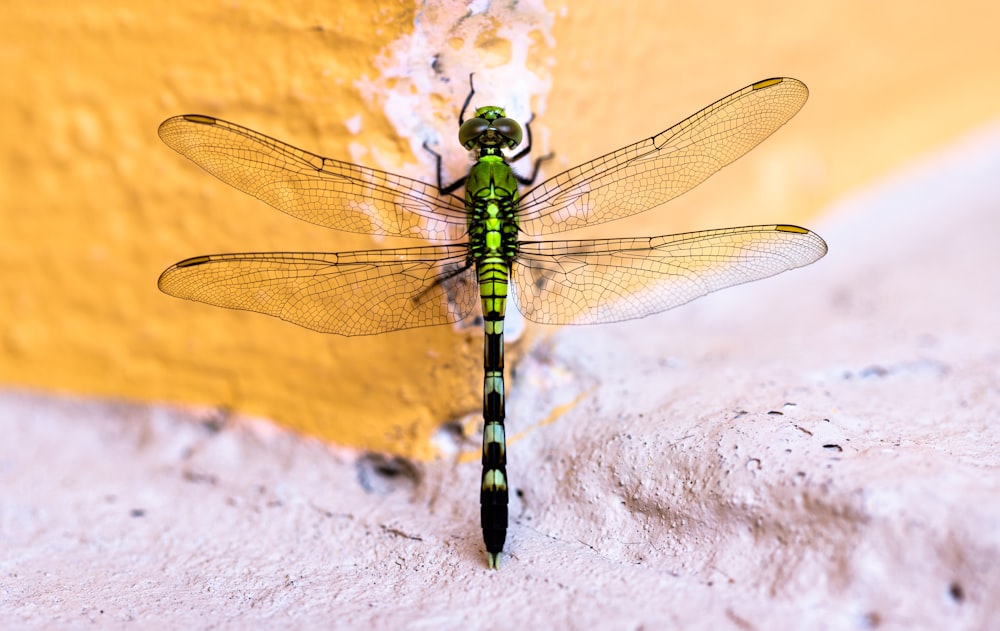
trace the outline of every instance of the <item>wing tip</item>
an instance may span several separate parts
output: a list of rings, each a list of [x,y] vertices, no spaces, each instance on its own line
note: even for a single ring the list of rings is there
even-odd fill
[[[213,258],[208,255],[202,255],[182,260],[169,267],[161,273],[157,281],[157,286],[159,290],[170,295],[178,296],[176,289],[172,287],[171,280],[175,273],[181,270],[210,262]]]
[[[805,228],[796,225],[786,224],[779,224],[774,226],[774,231],[795,234],[807,235],[813,239],[816,246],[815,250],[817,255],[813,261],[817,260],[825,256],[828,251],[828,246],[824,239],[814,232]]]
[[[219,119],[210,116],[198,114],[186,114],[179,117],[186,121],[199,124],[214,125],[218,123]]]
[[[751,85],[752,90],[758,90],[767,88],[777,84],[781,83],[787,79],[780,77],[771,78],[759,81]]]
[[[781,232],[786,232],[803,234],[807,234],[811,232],[807,229],[803,228],[799,226],[787,224],[780,224],[775,226],[775,230]]]
[[[186,268],[207,263],[212,260],[212,257],[208,255],[201,255],[182,260],[173,266],[175,268]]]
[[[802,81],[789,77],[775,77],[755,82],[749,86],[751,91],[763,90],[781,84],[787,84],[787,87],[800,90],[803,94],[803,104],[808,97],[809,93],[809,89]]]
[[[221,120],[210,116],[198,114],[185,114],[170,117],[162,122],[158,128],[158,134],[166,143],[167,139],[163,133],[170,131],[172,127],[183,122],[206,125],[217,125]]]

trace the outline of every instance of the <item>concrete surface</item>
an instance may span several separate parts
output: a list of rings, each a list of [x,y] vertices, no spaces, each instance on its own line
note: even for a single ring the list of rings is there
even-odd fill
[[[500,572],[487,571],[477,522],[478,438],[444,426],[435,443],[443,455],[431,464],[415,464],[323,445],[261,421],[205,411],[71,399],[8,390],[0,399],[0,628],[288,628],[380,628],[989,629],[1000,619],[1000,422],[1000,289],[996,276],[1000,222],[1000,124],[844,200],[813,228],[829,241],[830,255],[812,267],[721,293],[666,314],[626,324],[553,330],[515,366],[510,388],[512,526]]]

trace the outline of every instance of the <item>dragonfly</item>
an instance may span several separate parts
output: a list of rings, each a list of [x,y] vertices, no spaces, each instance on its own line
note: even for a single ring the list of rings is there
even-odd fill
[[[314,154],[231,122],[199,114],[170,117],[157,130],[162,141],[222,181],[298,219],[341,231],[426,240],[434,245],[334,253],[310,252],[229,253],[194,256],[168,267],[158,279],[159,290],[176,297],[271,315],[315,331],[346,336],[362,336],[463,321],[480,305],[484,334],[483,436],[480,517],[489,568],[498,570],[508,528],[508,479],[506,465],[504,363],[504,318],[508,298],[529,321],[551,325],[609,323],[639,318],[671,309],[714,291],[763,278],[816,262],[828,251],[822,238],[808,229],[788,224],[755,225],[648,237],[536,241],[535,237],[602,224],[649,210],[687,192],[764,140],[798,112],[809,96],[805,84],[793,78],[771,78],[753,83],[719,100],[660,133],[550,177],[522,193],[518,188],[532,185],[542,159],[536,160],[532,177],[517,176],[510,163],[530,153],[530,118],[525,127],[528,137],[523,151],[508,157],[524,141],[522,127],[498,106],[480,107],[464,119],[475,90],[470,75],[470,91],[459,116],[458,140],[474,160],[467,175],[448,186],[442,183],[441,158],[437,153],[437,183],[433,184]]]

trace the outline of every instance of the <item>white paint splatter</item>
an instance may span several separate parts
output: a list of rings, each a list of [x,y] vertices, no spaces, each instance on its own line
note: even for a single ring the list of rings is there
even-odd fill
[[[455,179],[467,171],[468,153],[457,144],[458,117],[461,106],[468,94],[470,73],[474,73],[476,93],[469,109],[493,103],[506,108],[508,116],[524,124],[531,116],[543,114],[550,83],[547,70],[551,63],[548,51],[555,44],[551,33],[554,17],[540,0],[523,0],[515,4],[474,0],[467,4],[426,2],[416,14],[413,33],[401,37],[386,47],[374,63],[381,73],[378,77],[365,77],[356,84],[362,95],[373,109],[381,109],[392,123],[400,137],[407,139],[418,164],[378,163],[378,167],[426,180],[434,175],[434,158],[422,148],[425,142],[443,156],[447,178]],[[546,147],[547,135],[537,121],[532,127],[535,154],[542,155]]]
[[[473,0],[468,3],[467,7],[471,15],[475,16],[484,13],[488,10],[489,6],[489,0]]]
[[[345,125],[348,130],[351,134],[357,134],[361,131],[362,127],[362,118],[361,114],[357,114],[350,118],[345,121]]]

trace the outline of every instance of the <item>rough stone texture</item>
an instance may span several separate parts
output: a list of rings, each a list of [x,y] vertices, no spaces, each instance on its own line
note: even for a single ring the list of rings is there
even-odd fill
[[[1000,437],[1000,296],[995,275],[1000,229],[1000,126],[996,126],[845,201],[815,228],[830,242],[830,255],[816,266],[725,292],[664,315],[621,325],[556,330],[516,366],[510,389],[510,470],[514,487],[513,522],[501,572],[487,571],[477,526],[475,438],[456,442],[443,430],[439,442],[447,455],[428,466],[383,459],[321,444],[258,421],[154,407],[61,399],[8,391],[0,400],[0,626],[211,627],[510,628],[987,629],[1000,620],[1000,481],[997,448]]]

